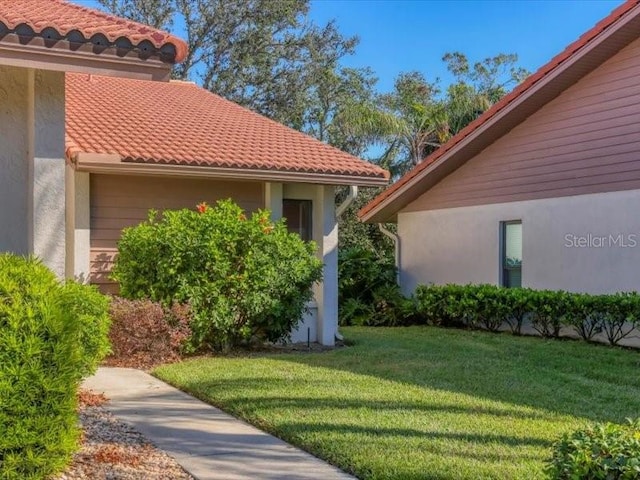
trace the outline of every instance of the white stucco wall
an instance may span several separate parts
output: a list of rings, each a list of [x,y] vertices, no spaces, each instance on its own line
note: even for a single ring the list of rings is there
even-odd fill
[[[498,283],[500,274],[500,221],[523,220],[523,249],[522,286],[543,289],[562,289],[570,291],[595,293],[640,290],[640,190],[626,191],[517,202],[406,213],[399,213],[398,228],[401,241],[401,285],[405,293],[411,293],[418,284],[473,283]]]
[[[0,173],[0,232],[0,251],[8,251],[20,254],[26,254],[30,252],[29,229],[29,192],[28,188],[29,178],[28,143],[28,79],[27,70],[15,67],[0,66]]]
[[[65,79],[64,72],[43,71],[35,71],[33,101],[33,117],[34,123],[33,140],[33,253],[39,258],[60,277],[65,276],[65,98]]]
[[[0,66],[0,168],[4,172],[0,176],[0,251],[8,251],[23,255],[32,253],[39,257],[59,276],[63,276],[65,271],[65,228],[64,131],[64,73],[39,71],[12,67]]]
[[[338,326],[338,289],[337,264],[338,228],[335,213],[335,191],[333,186],[301,184],[285,184],[282,188],[282,198],[291,199],[312,200],[312,236],[318,247],[317,255],[323,262],[323,281],[314,287],[314,295],[315,301],[310,307],[310,311],[292,333],[292,342],[306,342],[309,334],[311,340],[330,346],[334,345]]]

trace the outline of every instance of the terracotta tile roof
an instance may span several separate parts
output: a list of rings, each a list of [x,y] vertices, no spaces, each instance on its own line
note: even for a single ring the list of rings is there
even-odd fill
[[[428,167],[441,159],[445,161],[448,153],[468,137],[516,100],[525,95],[536,85],[586,46],[618,20],[639,4],[640,0],[628,0],[615,9],[606,17],[568,46],[560,53],[528,77],[512,91],[448,141],[387,189],[362,208],[358,213],[359,218],[371,217],[386,199],[402,195],[402,189],[412,180],[417,177]]]
[[[368,162],[361,160],[213,94],[191,83],[181,82],[158,82],[68,73],[66,77],[66,114],[67,156],[71,159],[79,152],[90,153],[117,154],[125,162],[203,166],[266,171],[278,171],[363,177],[385,181],[388,177],[388,172]]]
[[[129,42],[130,48],[143,48],[147,41],[160,52],[168,53],[170,49],[175,49],[174,61],[181,62],[187,54],[187,46],[184,41],[172,35],[145,25],[104,13],[100,11],[71,3],[64,0],[0,0],[0,34],[13,33],[24,35],[36,35],[66,39],[72,42],[89,43],[94,36],[102,35],[111,43],[123,42],[123,46]]]

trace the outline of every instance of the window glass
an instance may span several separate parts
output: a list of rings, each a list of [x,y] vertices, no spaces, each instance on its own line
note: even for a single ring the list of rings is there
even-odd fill
[[[522,221],[502,222],[502,250],[501,254],[502,272],[502,285],[506,287],[521,287],[522,283],[522,247],[523,243],[522,230]]]
[[[291,232],[298,233],[303,240],[308,241],[312,240],[312,204],[311,200],[301,200],[283,199],[283,216],[286,220],[288,230]]]

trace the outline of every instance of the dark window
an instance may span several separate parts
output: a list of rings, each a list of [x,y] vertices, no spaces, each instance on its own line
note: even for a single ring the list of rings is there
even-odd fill
[[[312,239],[312,200],[301,200],[283,199],[283,216],[286,220],[288,231],[298,233],[303,240],[308,241]]]
[[[502,277],[501,282],[504,287],[521,287],[522,283],[522,222],[518,221],[501,222],[501,257]]]

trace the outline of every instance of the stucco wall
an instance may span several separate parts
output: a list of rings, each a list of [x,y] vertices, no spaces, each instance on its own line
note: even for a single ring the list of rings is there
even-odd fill
[[[64,72],[36,71],[34,81],[33,114],[34,127],[33,138],[33,252],[37,256],[60,277],[65,276],[65,128],[65,82]]]
[[[0,241],[0,251],[9,251],[21,254],[29,253],[29,230],[28,223],[29,213],[28,192],[29,172],[28,149],[28,85],[27,70],[14,67],[0,66],[0,172]]]
[[[498,283],[500,268],[500,222],[521,219],[523,226],[523,253],[522,286],[594,293],[640,290],[640,190],[625,191],[487,205],[403,213],[399,214],[398,225],[401,242],[401,285],[405,293],[411,293],[418,284],[473,283]]]
[[[295,199],[312,200],[313,204],[312,217],[313,228],[312,236],[318,247],[317,255],[323,262],[323,282],[314,286],[314,293],[315,301],[311,307],[309,312],[293,332],[292,342],[306,342],[308,333],[312,341],[317,341],[324,345],[334,345],[338,326],[337,256],[338,240],[338,228],[335,213],[335,191],[333,186],[301,184],[285,184],[282,189],[282,197],[286,199]]]
[[[3,172],[0,176],[0,251],[8,251],[20,254],[34,253],[59,276],[63,276],[65,269],[65,225],[64,136],[64,72],[33,71],[28,69],[0,66],[0,168]]]

